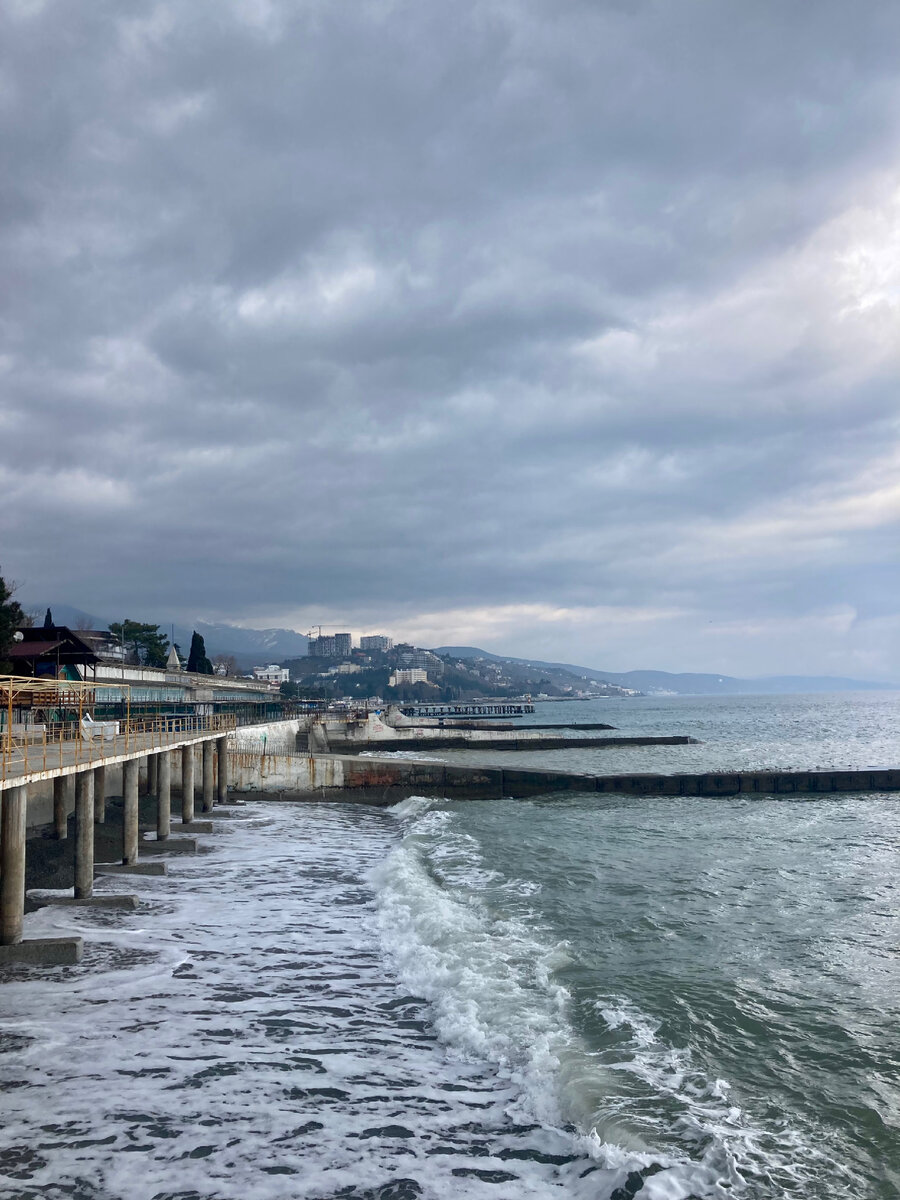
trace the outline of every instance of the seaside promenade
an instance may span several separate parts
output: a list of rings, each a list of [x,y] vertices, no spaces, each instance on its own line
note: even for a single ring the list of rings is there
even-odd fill
[[[195,796],[195,747],[200,752],[201,810],[207,812],[227,801],[227,737],[235,727],[234,716],[217,714],[145,717],[95,721],[90,713],[103,693],[103,685],[65,681],[1,677],[0,708],[4,717],[0,742],[0,963],[20,961],[63,963],[77,961],[82,953],[81,938],[23,940],[27,834],[39,802],[52,802],[52,821],[56,838],[66,840],[70,812],[75,816],[73,903],[110,905],[110,897],[93,898],[95,824],[105,822],[107,790],[117,784],[124,804],[120,863],[102,864],[106,873],[148,872],[148,864],[139,863],[139,795],[142,787],[157,797],[157,850],[170,841],[172,773],[176,753],[181,771],[182,828],[193,823]]]

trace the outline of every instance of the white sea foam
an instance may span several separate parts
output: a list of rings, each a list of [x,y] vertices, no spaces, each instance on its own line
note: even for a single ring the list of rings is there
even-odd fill
[[[610,1029],[622,1035],[616,1049],[603,1055],[604,1067],[631,1075],[649,1085],[655,1094],[671,1100],[670,1128],[684,1140],[697,1146],[699,1162],[732,1190],[730,1194],[742,1194],[750,1180],[768,1179],[796,1185],[813,1184],[825,1166],[835,1196],[853,1194],[851,1176],[840,1164],[804,1140],[798,1131],[788,1128],[774,1133],[753,1122],[752,1116],[731,1100],[731,1085],[724,1079],[709,1079],[694,1063],[690,1049],[667,1045],[659,1036],[659,1024],[625,998],[618,997],[596,1002],[596,1010]]]
[[[406,798],[390,807],[391,814],[401,820],[418,816],[438,804],[443,803],[438,798],[413,795]]]
[[[421,762],[442,763],[446,761],[443,757],[430,756],[414,750],[374,750],[360,751],[359,757],[416,761]]]
[[[419,796],[394,807],[393,812],[405,821],[405,840],[370,876],[376,886],[381,937],[391,961],[409,991],[427,999],[437,1035],[459,1061],[490,1063],[513,1089],[506,1111],[516,1123],[537,1121],[601,1168],[602,1175],[592,1177],[593,1196],[609,1195],[599,1186],[621,1186],[629,1172],[646,1173],[640,1200],[680,1200],[691,1195],[717,1199],[739,1194],[743,1181],[733,1172],[723,1175],[716,1164],[647,1145],[625,1122],[617,1130],[620,1136],[611,1143],[592,1126],[589,1096],[603,1090],[605,1080],[614,1091],[614,1076],[583,1045],[569,1019],[569,994],[554,978],[554,972],[568,961],[567,947],[547,941],[525,904],[537,887],[521,880],[505,880],[484,865],[476,839],[456,829],[453,813]],[[649,1024],[643,1034],[650,1045],[653,1035]]]
[[[205,855],[171,861],[168,877],[131,877],[127,885],[143,901],[138,911],[47,907],[26,917],[26,936],[81,934],[86,944],[84,963],[67,969],[6,968],[0,995],[0,1084],[5,1090],[0,1196],[115,1200],[135,1196],[214,1196],[219,1200],[319,1200],[349,1194],[356,1196],[542,1200],[555,1195],[598,1200],[624,1181],[628,1167],[589,1161],[567,1135],[525,1117],[530,1076],[547,1075],[554,1052],[553,987],[533,972],[552,1008],[543,1014],[514,983],[534,948],[523,935],[494,1015],[482,989],[483,1023],[479,1027],[448,1007],[446,1017],[471,1035],[473,1054],[449,1060],[434,1036],[424,1002],[409,994],[384,966],[366,876],[397,845],[398,825],[384,813],[336,806],[255,806],[215,831]],[[459,906],[447,940],[469,931],[477,944],[480,925]],[[500,1026],[512,1010],[519,1026],[505,1037]],[[486,960],[468,969],[473,984],[489,968]],[[526,1029],[543,1034],[525,1054]],[[120,890],[121,880],[106,879],[97,890]],[[438,828],[446,814],[424,813]],[[431,910],[438,927],[447,914]],[[516,944],[512,925],[504,944]]]

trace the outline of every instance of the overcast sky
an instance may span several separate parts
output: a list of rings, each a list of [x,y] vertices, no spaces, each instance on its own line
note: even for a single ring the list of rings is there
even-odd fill
[[[0,569],[30,606],[58,603],[135,618],[383,631],[426,645],[450,643],[609,668],[836,674],[900,681],[900,7],[895,0],[542,0],[141,0],[5,0],[0,11]]]

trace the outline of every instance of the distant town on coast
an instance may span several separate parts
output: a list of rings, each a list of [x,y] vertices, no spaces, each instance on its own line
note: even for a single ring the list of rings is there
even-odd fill
[[[223,680],[250,680],[285,699],[396,703],[496,699],[549,699],[630,698],[643,696],[766,694],[891,689],[891,684],[826,676],[770,676],[751,680],[709,673],[673,673],[651,670],[613,672],[572,664],[504,656],[473,646],[420,647],[379,632],[354,637],[354,633],[318,626],[305,635],[289,629],[254,629],[233,625],[196,622],[196,627],[129,620],[109,622],[64,603],[45,610],[20,608],[20,639],[3,653],[15,673],[59,675],[82,664],[94,674],[127,667],[139,672],[144,684],[171,682],[172,672],[216,676]]]

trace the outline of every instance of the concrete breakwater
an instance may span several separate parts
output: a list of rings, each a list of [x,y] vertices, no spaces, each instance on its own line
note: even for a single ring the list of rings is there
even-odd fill
[[[678,735],[620,737],[574,736],[549,736],[539,733],[529,734],[525,729],[507,737],[491,731],[490,735],[478,738],[463,730],[449,729],[442,731],[428,729],[415,736],[405,736],[408,731],[396,730],[396,736],[387,736],[372,742],[334,736],[327,738],[327,750],[335,752],[361,751],[367,749],[388,750],[486,749],[500,751],[551,750],[573,748],[581,749],[611,747],[696,744],[696,738]],[[326,749],[321,740],[316,749]]]
[[[389,750],[484,749],[507,751],[616,747],[631,745],[675,745],[692,743],[696,740],[688,736],[593,736],[596,730],[614,730],[607,724],[538,725],[523,727],[474,722],[446,722],[441,719],[410,719],[397,708],[385,711],[313,714],[307,721],[299,720],[295,741],[297,749],[318,753],[340,753],[372,749]],[[271,749],[266,733],[261,735],[256,749]],[[243,745],[253,738],[250,730],[245,728],[239,741]],[[286,746],[284,736],[273,731],[282,747]]]
[[[523,797],[547,793],[571,791],[643,796],[658,795],[711,797],[744,794],[814,795],[866,791],[900,791],[900,769],[875,769],[847,771],[748,771],[721,773],[589,775],[537,769],[455,765],[438,762],[368,758],[351,755],[258,754],[247,748],[235,748],[229,755],[229,779],[233,791],[287,799],[318,800],[331,798],[386,805],[412,794],[468,798]]]

